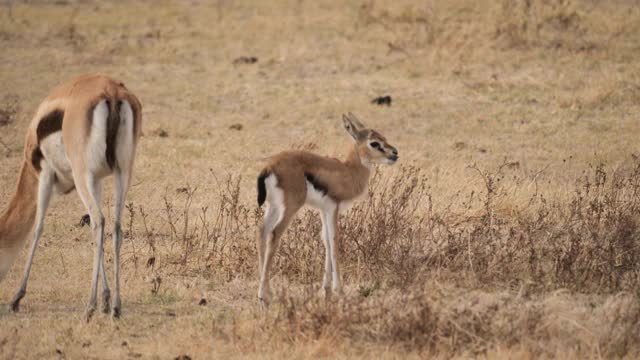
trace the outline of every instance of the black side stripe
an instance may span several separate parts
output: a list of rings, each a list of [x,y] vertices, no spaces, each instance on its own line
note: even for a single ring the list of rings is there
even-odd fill
[[[41,161],[45,158],[39,146],[42,141],[51,134],[61,131],[64,114],[64,110],[57,109],[52,111],[43,117],[38,124],[36,131],[37,141],[37,147],[33,150],[31,160],[34,167],[38,172],[41,171]]]
[[[328,187],[320,182],[313,174],[306,172],[304,173],[306,180],[310,183],[311,183],[315,190],[322,193],[324,197],[328,192]]]
[[[45,138],[50,135],[56,132],[61,131],[64,114],[64,111],[60,110],[54,110],[43,117],[38,124],[37,131],[36,129],[38,144]]]

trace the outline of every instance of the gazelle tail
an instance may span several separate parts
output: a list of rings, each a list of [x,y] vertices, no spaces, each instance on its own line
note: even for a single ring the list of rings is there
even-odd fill
[[[18,253],[23,246],[32,229],[35,220],[37,207],[37,199],[38,177],[33,167],[25,161],[22,166],[14,195],[7,208],[4,213],[0,216],[0,283],[10,269]]]

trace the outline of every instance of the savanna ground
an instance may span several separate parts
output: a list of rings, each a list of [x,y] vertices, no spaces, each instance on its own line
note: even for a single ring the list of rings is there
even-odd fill
[[[5,1],[0,11],[0,207],[8,205],[22,158],[23,136],[36,106],[54,85],[82,72],[102,72],[123,80],[144,102],[144,124],[126,218],[122,277],[123,319],[115,321],[99,313],[88,325],[82,321],[88,296],[93,247],[88,228],[76,225],[85,212],[76,194],[54,198],[20,314],[11,314],[6,307],[22,277],[25,250],[0,288],[0,358],[173,358],[182,354],[192,357],[350,358],[443,357],[637,357],[640,353],[640,161],[636,156],[640,131],[640,5],[632,0],[600,1],[315,1],[218,1],[171,2]],[[341,126],[340,114],[349,111],[385,135],[401,152],[398,166],[380,168],[371,182],[371,193],[342,218],[340,241],[346,296],[326,304],[320,290],[324,257],[318,218],[310,212],[301,213],[283,240],[272,283],[277,296],[267,314],[257,304],[255,229],[260,214],[255,202],[255,177],[267,156],[290,147],[341,157],[349,141]],[[392,95],[392,106],[371,105],[371,98]],[[108,270],[113,265],[110,239],[105,247]],[[105,212],[110,225],[112,199],[106,198]],[[241,56],[258,58],[256,63],[233,62]]]

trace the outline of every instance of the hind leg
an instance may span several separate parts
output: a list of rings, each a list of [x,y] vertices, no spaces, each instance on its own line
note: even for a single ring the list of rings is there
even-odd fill
[[[108,286],[108,280],[105,267],[104,260],[104,256],[100,264],[100,270],[102,282],[102,298],[101,302],[102,306],[102,311],[104,314],[108,314],[111,308],[110,301],[110,290]],[[80,226],[91,225],[90,216],[88,213],[81,218],[80,222]]]
[[[101,311],[107,315],[110,311],[110,290],[108,284],[108,280],[105,266],[104,257],[104,253],[101,257],[99,265],[100,269],[99,270],[101,276],[102,284],[102,298],[101,303],[102,307]],[[99,182],[94,189],[94,195],[97,200],[98,206],[100,208],[101,198],[101,187]],[[104,220],[102,226],[104,229]]]
[[[91,318],[96,308],[97,302],[97,287],[99,274],[102,266],[103,256],[104,226],[105,220],[100,207],[101,201],[101,187],[100,180],[90,174],[85,177],[79,176],[74,176],[75,181],[78,192],[90,215],[91,219],[91,225],[92,235],[94,239],[95,247],[93,268],[91,280],[91,288],[89,302],[87,306],[86,315],[87,322]]]
[[[18,312],[21,299],[25,296],[27,285],[32,264],[35,254],[43,229],[44,218],[49,204],[55,179],[55,172],[43,161],[43,167],[39,176],[38,199],[36,219],[37,222],[34,234],[34,238],[26,264],[25,270],[20,288],[15,295],[11,303],[10,307],[13,312]]]
[[[258,232],[257,237],[257,248],[259,256],[259,263],[258,272],[260,275],[264,265],[264,260],[266,248],[266,243],[269,237],[273,230],[280,220],[281,215],[284,210],[280,207],[269,204],[267,211],[264,217],[264,221]]]
[[[269,283],[270,277],[270,271],[273,261],[273,257],[275,254],[279,245],[279,242],[284,232],[295,215],[300,206],[294,207],[290,206],[284,210],[284,213],[280,221],[276,225],[272,231],[272,235],[266,242],[264,261],[263,267],[261,271],[260,283],[258,297],[264,307],[268,307],[272,298],[272,294]]]
[[[134,117],[132,108],[127,100],[123,100],[120,110],[120,127],[117,133],[115,156],[117,163],[114,175],[115,185],[114,189],[115,201],[115,221],[113,233],[114,269],[114,295],[112,313],[112,318],[119,318],[121,314],[120,283],[120,254],[122,242],[122,237],[121,218],[125,203],[125,199],[131,182],[131,178],[136,148],[133,138]]]
[[[100,262],[100,270],[102,286],[102,298],[101,302],[102,308],[102,312],[106,314],[110,312],[110,290],[108,285],[108,281],[104,259],[104,255],[103,255]],[[98,203],[100,203],[101,195],[101,188],[99,185],[96,189],[96,196],[98,200]]]
[[[119,318],[121,311],[120,288],[119,274],[120,272],[120,251],[122,243],[122,239],[121,218],[124,207],[124,200],[128,190],[129,178],[129,174],[119,169],[116,169],[115,180],[115,221],[113,235],[114,259],[114,299],[112,315],[115,318]]]
[[[106,314],[110,313],[110,290],[108,286],[108,283],[106,271],[104,264],[104,256],[100,264],[100,269],[102,281],[102,298],[101,302],[102,306],[102,312]]]
[[[269,284],[269,271],[271,264],[273,255],[276,250],[280,236],[278,234],[285,229],[289,219],[285,216],[283,217],[279,214],[284,214],[286,209],[279,204],[269,204],[269,210],[273,216],[270,217],[268,212],[260,237],[261,256],[259,264],[260,266],[259,272],[260,276],[259,284],[258,297],[261,303],[265,307],[269,305],[271,298],[271,290]],[[276,229],[281,230],[276,232]]]

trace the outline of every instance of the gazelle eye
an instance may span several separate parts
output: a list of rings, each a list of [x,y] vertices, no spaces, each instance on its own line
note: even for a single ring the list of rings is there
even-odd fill
[[[373,141],[375,142],[371,142],[370,145],[372,148],[382,151],[382,149],[380,143]]]

